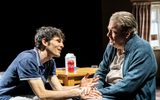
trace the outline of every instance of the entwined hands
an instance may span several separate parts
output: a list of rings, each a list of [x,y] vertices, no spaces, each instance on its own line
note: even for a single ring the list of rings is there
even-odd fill
[[[97,77],[93,78],[88,78],[89,76],[89,74],[86,74],[82,79],[80,83],[80,88],[81,88],[83,92],[82,91],[81,98],[84,100],[89,99],[93,99],[93,98],[97,99],[98,98],[102,98],[101,93],[97,90],[95,86],[98,82],[97,81],[101,78]]]

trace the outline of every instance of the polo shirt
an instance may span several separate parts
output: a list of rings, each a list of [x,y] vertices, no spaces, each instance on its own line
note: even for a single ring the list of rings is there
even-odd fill
[[[36,79],[42,79],[45,85],[45,83],[47,83],[48,76],[52,75],[56,75],[56,64],[54,60],[55,59],[50,59],[50,60],[43,64],[40,62],[40,58],[36,46],[35,48],[28,50],[23,51],[19,54],[17,56],[9,66],[5,72],[4,73],[0,81],[0,100],[3,98],[2,100],[9,100],[4,98],[9,98],[13,96],[29,95],[33,94],[32,90],[27,81],[27,80]]]

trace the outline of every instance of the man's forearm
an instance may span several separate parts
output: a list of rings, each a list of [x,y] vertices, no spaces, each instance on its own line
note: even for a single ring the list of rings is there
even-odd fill
[[[73,89],[80,88],[80,85],[76,85],[74,86],[63,86],[63,90],[68,90]]]

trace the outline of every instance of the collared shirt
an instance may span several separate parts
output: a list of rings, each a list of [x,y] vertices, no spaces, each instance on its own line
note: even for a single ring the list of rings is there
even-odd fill
[[[43,64],[40,61],[39,55],[36,48],[33,49],[24,51],[19,54],[9,66],[3,75],[0,81],[0,96],[13,96],[24,95],[28,95],[33,94],[33,93],[27,81],[28,80],[35,79],[39,79],[41,78],[45,84],[47,82],[48,76],[52,75],[56,75],[56,65],[54,60],[52,59]]]

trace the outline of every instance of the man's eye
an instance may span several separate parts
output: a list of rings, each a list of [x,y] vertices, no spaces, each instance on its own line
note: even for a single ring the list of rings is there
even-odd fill
[[[59,42],[61,42],[61,40],[56,40]]]
[[[60,43],[62,42],[63,44],[63,40],[61,39],[57,39],[57,42]]]
[[[115,34],[118,34],[118,32],[116,31],[111,31]]]

